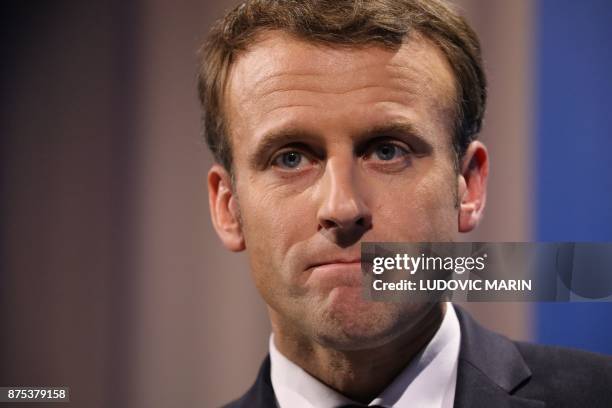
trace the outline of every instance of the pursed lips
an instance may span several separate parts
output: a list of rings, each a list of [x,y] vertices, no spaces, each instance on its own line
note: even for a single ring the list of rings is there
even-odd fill
[[[361,264],[361,258],[339,258],[337,259],[333,259],[315,263],[308,267],[308,269],[312,269],[324,267],[335,266],[349,266],[357,264]]]

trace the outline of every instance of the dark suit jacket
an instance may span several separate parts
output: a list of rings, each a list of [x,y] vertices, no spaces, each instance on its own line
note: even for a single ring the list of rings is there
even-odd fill
[[[461,327],[461,342],[454,408],[502,408],[506,407],[523,408],[550,408],[565,407],[612,408],[612,357],[575,350],[515,342],[482,327],[460,308],[455,306]],[[270,378],[270,361],[268,356],[261,367],[254,385],[239,399],[227,405],[228,408],[254,408],[275,407],[275,397]]]

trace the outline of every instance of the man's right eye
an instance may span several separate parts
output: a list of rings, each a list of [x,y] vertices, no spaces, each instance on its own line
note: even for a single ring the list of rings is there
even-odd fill
[[[278,155],[272,160],[272,164],[283,169],[290,170],[294,170],[299,168],[304,165],[307,165],[309,161],[304,154],[298,151],[292,150],[294,151],[287,151],[283,152]]]

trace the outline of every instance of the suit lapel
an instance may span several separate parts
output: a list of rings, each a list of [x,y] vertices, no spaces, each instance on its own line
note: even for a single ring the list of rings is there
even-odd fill
[[[276,399],[271,382],[270,369],[270,359],[268,354],[263,362],[261,366],[256,380],[254,384],[240,400],[228,405],[231,408],[272,408],[276,407]]]
[[[531,372],[514,344],[509,340],[480,326],[464,311],[459,307],[455,306],[461,329],[461,346],[458,367],[457,383],[454,407],[459,408],[487,407],[504,408],[542,408],[546,405],[543,401],[522,398],[513,394],[531,378]]]

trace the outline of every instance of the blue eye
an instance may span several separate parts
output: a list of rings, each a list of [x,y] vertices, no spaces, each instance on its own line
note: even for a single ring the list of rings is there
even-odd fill
[[[276,158],[275,163],[280,166],[285,168],[294,169],[298,167],[302,161],[302,154],[298,152],[294,151],[289,151],[282,154]]]
[[[379,160],[385,161],[389,161],[404,153],[399,147],[393,144],[389,143],[384,143],[377,146],[374,152],[376,156]]]

